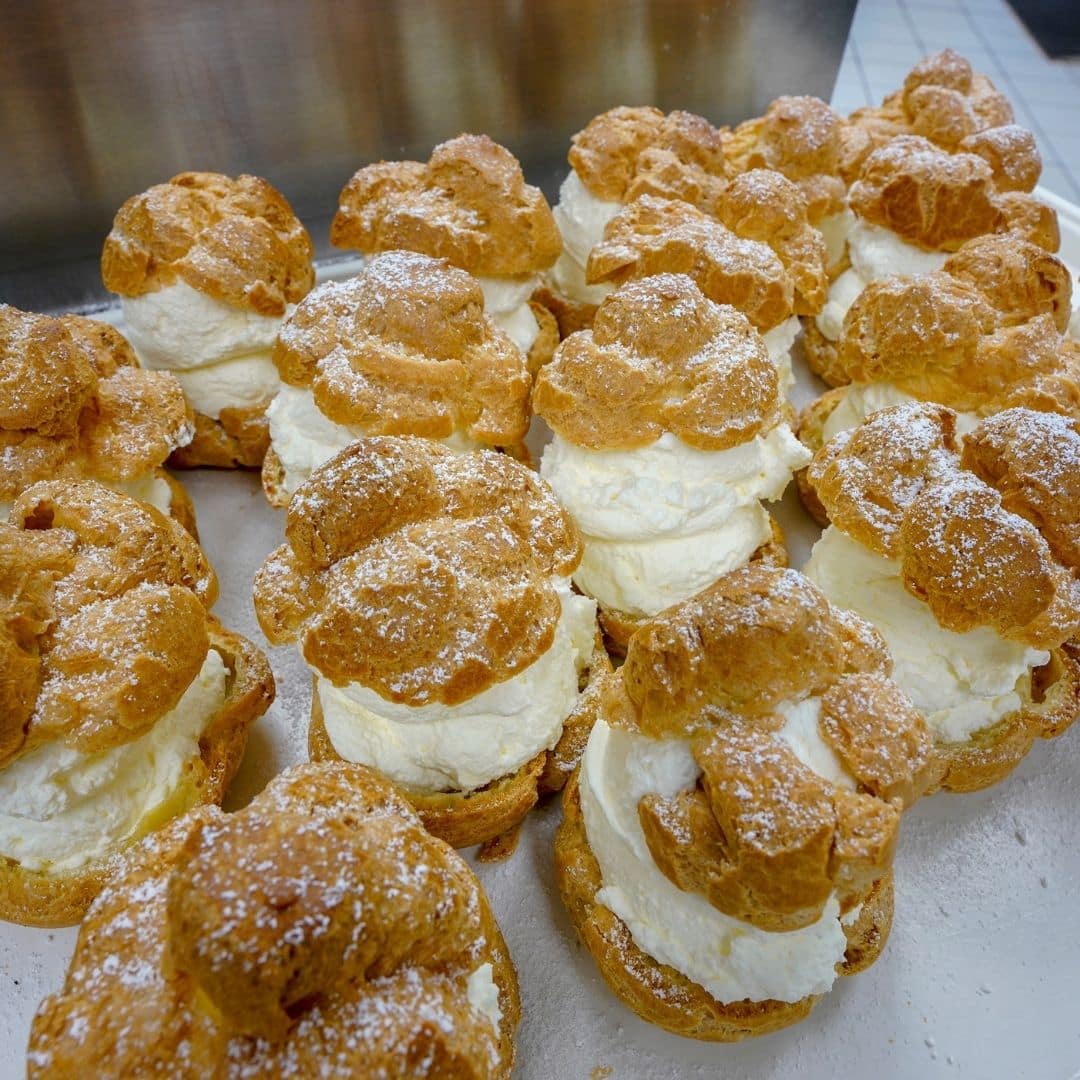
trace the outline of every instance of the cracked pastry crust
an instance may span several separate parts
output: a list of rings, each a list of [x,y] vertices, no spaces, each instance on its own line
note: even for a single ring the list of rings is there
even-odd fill
[[[907,74],[902,88],[887,96],[881,105],[855,110],[849,119],[852,124],[863,130],[876,146],[900,134],[913,134],[926,138],[948,150],[966,149],[965,140],[977,140],[983,133],[1013,126],[1014,115],[1010,104],[987,77],[974,71],[968,61],[953,49],[947,49],[924,58]],[[1033,141],[1028,136],[1008,154],[1018,153],[1035,162],[1037,179],[1039,160]],[[1033,178],[1025,190],[1035,186]]]
[[[357,681],[392,702],[459,704],[526,669],[551,647],[562,607],[551,576],[569,577],[581,559],[581,540],[570,517],[535,473],[504,455],[482,452],[462,456],[421,438],[370,437],[353,444],[317,470],[289,503],[285,543],[269,556],[255,578],[255,612],[271,643],[298,641],[306,661],[336,686]],[[591,680],[610,667],[605,652],[596,647],[578,702],[555,749],[473,794],[409,795],[429,828],[456,844],[490,841],[522,817],[544,791],[559,789],[592,724]],[[313,694],[310,748],[314,758],[337,757],[326,734],[317,694]]]
[[[816,454],[807,477],[829,519],[847,535],[880,555],[900,560],[904,586],[927,604],[941,627],[960,633],[986,625],[1004,638],[1051,652],[1050,663],[1033,671],[1031,686],[1022,692],[1022,707],[964,742],[937,744],[946,769],[942,784],[950,790],[970,791],[997,782],[1018,764],[1037,737],[1052,737],[1069,727],[1080,709],[1080,666],[1074,640],[1080,632],[1080,592],[1074,466],[1080,464],[1080,423],[1074,418],[1013,407],[984,420],[962,443],[955,435],[955,414],[943,406],[914,402],[876,412],[858,428],[838,436]]]
[[[844,927],[849,947],[837,974],[851,974],[871,964],[885,943],[892,916],[891,855],[901,812],[936,782],[939,772],[926,725],[887,676],[891,666],[883,641],[871,627],[853,614],[831,607],[816,587],[794,572],[758,564],[733,572],[699,595],[658,615],[631,639],[623,668],[607,680],[601,692],[601,716],[611,725],[653,736],[689,738],[703,774],[698,786],[667,799],[646,794],[638,808],[648,847],[659,869],[679,888],[701,894],[718,910],[768,931],[783,932],[814,923],[835,891],[843,913],[861,909]],[[816,1002],[814,995],[793,1003],[774,1001],[720,1003],[697,984],[638,949],[625,925],[595,897],[603,882],[585,830],[576,774],[564,793],[565,819],[556,837],[556,879],[571,919],[613,991],[640,1016],[678,1034],[726,1042],[778,1029],[805,1017]],[[781,724],[775,707],[807,692],[822,696],[819,735],[833,748],[858,783],[855,791],[840,788],[800,763],[772,734]]]
[[[244,175],[233,178],[214,173],[188,171],[127,200],[117,214],[101,255],[104,286],[113,292],[133,298],[180,281],[213,298],[264,315],[284,315],[287,304],[298,302],[314,285],[313,248],[310,238],[282,194],[262,178]]]
[[[171,451],[192,439],[193,419],[181,387],[171,374],[141,369],[131,347],[121,333],[106,323],[75,315],[55,317],[24,312],[7,305],[0,307],[0,502],[12,502],[20,492],[37,481],[58,478],[88,478],[114,484],[134,481],[153,475],[168,481],[173,497],[172,515],[194,532],[194,511],[185,491],[161,469]]]
[[[524,356],[484,313],[484,296],[473,277],[442,260],[410,252],[390,252],[370,261],[356,277],[319,286],[292,314],[274,343],[273,360],[283,381],[294,387],[309,387],[323,415],[339,424],[361,424],[372,435],[418,435],[442,439],[458,431],[489,445],[511,445],[522,440],[527,429],[529,380]]]
[[[369,254],[404,248],[442,259],[477,276],[506,276],[534,274],[553,265],[561,249],[561,240],[548,203],[539,189],[525,183],[520,164],[510,152],[486,136],[463,134],[436,147],[428,162],[382,162],[359,169],[342,191],[331,229],[331,244]]]
[[[625,450],[648,446],[668,430],[697,449],[719,451],[743,443],[780,421],[782,406],[777,370],[760,337],[746,317],[732,307],[711,302],[686,274],[660,274],[625,284],[601,303],[591,327],[563,341],[552,362],[539,373],[533,393],[533,407],[555,432],[575,445],[595,450]]]
[[[863,220],[889,229],[908,242],[928,250],[956,251],[966,240],[993,232],[1018,232],[1037,243],[1055,240],[1045,234],[1044,210],[1030,215],[1025,208],[1037,202],[1028,193],[1010,188],[999,190],[991,163],[981,154],[959,150],[953,154],[919,135],[899,135],[869,154],[849,195],[851,207]]]
[[[197,411],[194,415],[194,436],[189,444],[170,454],[169,465],[183,469],[206,467],[228,469],[238,468],[260,469],[270,446],[269,426],[265,414],[270,399],[256,406],[223,408],[216,420]]]
[[[858,126],[850,124],[823,101],[813,96],[783,96],[773,101],[763,116],[745,121],[726,135],[724,145],[733,169],[739,173],[758,168],[774,169],[796,184],[806,201],[809,219],[814,224],[844,208],[848,186],[857,176],[861,164],[872,148],[870,136]]]
[[[603,241],[590,252],[586,272],[588,283],[609,282],[616,285],[660,273],[688,274],[709,299],[736,307],[761,331],[773,328],[795,313],[813,314],[824,305],[828,287],[824,239],[809,223],[804,200],[796,187],[777,172],[759,169],[738,176],[725,187],[714,217],[684,202],[645,195],[624,207],[606,226]]]
[[[568,160],[584,187],[599,199],[628,203],[643,195],[682,200],[708,212],[712,210],[730,175],[725,161],[724,134],[701,116],[678,110],[666,115],[654,107],[622,107],[595,116],[584,129],[573,135]]]
[[[810,223],[822,206],[819,189],[810,184],[805,191],[771,168],[748,167],[744,153],[733,169],[726,159],[730,134],[696,115],[677,111],[666,115],[656,108],[618,107],[598,116],[573,137],[568,160],[582,185],[594,198],[624,204],[587,262],[586,281],[591,285],[664,272],[690,273],[712,299],[735,304],[764,330],[796,311],[820,311],[828,288],[824,241]],[[546,286],[536,296],[555,316],[563,338],[590,325],[596,306],[568,299]],[[771,305],[781,304],[785,314],[758,311],[764,291],[772,289]],[[778,258],[782,271],[766,251],[739,244],[740,238],[764,243]],[[665,246],[663,234],[673,229],[681,233]],[[708,249],[700,264],[694,263],[694,250]]]
[[[394,251],[373,258],[354,278],[320,285],[301,303],[282,327],[271,354],[283,383],[310,389],[318,409],[335,424],[361,427],[368,435],[415,435],[435,439],[461,434],[486,445],[518,450],[528,429],[531,380],[524,355],[484,311],[483,293],[472,276],[440,259],[409,251]],[[273,476],[279,464],[267,466],[272,481],[265,487],[273,505],[281,505],[282,491]]]
[[[225,698],[200,737],[200,758],[190,764],[181,786],[144,826],[151,828],[198,803],[219,802],[238,767],[250,725],[271,703],[275,685],[266,658],[249,642],[223,628],[207,610],[217,596],[217,581],[203,553],[181,526],[152,507],[90,481],[50,481],[32,486],[17,499],[8,524],[0,525],[0,580],[3,584],[2,644],[5,676],[0,694],[0,769],[43,744],[59,741],[81,753],[99,753],[135,740],[178,704],[213,647],[227,668]],[[0,917],[32,925],[63,925],[77,921],[114,869],[128,843],[72,872],[32,871],[12,859],[0,858]]]
[[[177,1077],[276,1075],[510,1077],[520,1006],[516,971],[476,875],[451,849],[425,832],[413,811],[378,773],[357,765],[301,765],[283,773],[245,809],[226,816],[215,808],[199,808],[131,851],[87,917],[63,989],[42,1002],[31,1030],[29,1076],[123,1076],[162,1069]],[[468,1000],[469,977],[487,964],[501,1015],[497,1023]],[[125,976],[134,963],[142,974],[137,981]]]

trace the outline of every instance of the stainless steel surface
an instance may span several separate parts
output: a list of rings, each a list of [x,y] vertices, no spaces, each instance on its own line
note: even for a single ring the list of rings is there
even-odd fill
[[[187,168],[262,174],[282,189],[308,225],[322,254],[338,191],[357,166],[376,159],[425,156],[434,144],[461,131],[484,131],[519,154],[531,179],[553,196],[563,172],[569,136],[595,114],[615,104],[649,104],[698,112],[721,124],[759,113],[775,95],[795,92],[829,97],[856,0],[814,4],[792,0],[623,0],[462,0],[382,2],[176,2],[172,0],[47,0],[37,3],[0,2],[0,300],[39,310],[85,306],[103,299],[96,260],[113,214],[126,197]]]

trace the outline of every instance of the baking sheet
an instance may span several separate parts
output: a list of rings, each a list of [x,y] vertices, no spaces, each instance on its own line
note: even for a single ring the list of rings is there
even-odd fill
[[[879,962],[862,975],[840,981],[805,1022],[779,1033],[733,1046],[701,1044],[671,1036],[639,1020],[611,995],[570,927],[553,884],[552,840],[561,812],[556,799],[531,813],[514,856],[502,863],[477,866],[518,968],[525,1011],[518,1038],[519,1080],[723,1077],[728,1080],[865,1076],[877,1079],[921,1077],[1080,1079],[1080,729],[1079,725],[1053,743],[1041,742],[1008,780],[987,792],[924,799],[906,816],[895,865],[896,917],[889,942]],[[305,760],[311,678],[294,647],[268,647],[256,623],[250,597],[252,577],[268,552],[281,542],[284,513],[269,509],[254,475],[204,471],[182,475],[197,507],[200,536],[222,584],[216,612],[225,624],[253,639],[269,654],[277,681],[277,699],[255,729],[226,806],[243,805],[284,767]],[[0,924],[0,1079],[23,1076],[28,1027],[41,996],[61,986],[77,929],[45,931]],[[802,566],[819,531],[802,511],[792,486],[777,513],[787,536],[792,566]],[[1080,266],[1080,209],[1042,191],[1061,216],[1064,258]],[[818,392],[804,367],[797,362],[796,405]],[[349,264],[335,263],[328,269],[337,277]],[[543,440],[542,426],[536,423],[530,439]]]

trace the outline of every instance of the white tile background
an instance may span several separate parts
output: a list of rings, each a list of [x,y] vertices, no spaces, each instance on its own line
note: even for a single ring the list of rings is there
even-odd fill
[[[875,104],[902,84],[905,75],[919,58],[950,46],[969,59],[976,70],[988,76],[1011,101],[1019,123],[1034,132],[1044,161],[1040,184],[1065,198],[1080,203],[1080,60],[1049,60],[1004,0],[859,0],[833,93],[832,105],[844,114],[862,105]]]

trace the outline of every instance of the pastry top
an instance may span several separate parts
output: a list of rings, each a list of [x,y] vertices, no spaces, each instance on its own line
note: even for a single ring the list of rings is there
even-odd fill
[[[1053,413],[1013,409],[985,419],[964,441],[960,464],[998,491],[1005,509],[1031,522],[1043,535],[1057,560],[1069,568],[1080,568],[1080,428],[1080,420]]]
[[[912,134],[902,101],[902,91],[896,91],[885,98],[881,105],[861,107],[852,111],[847,118],[849,127],[855,134],[852,138],[858,140],[871,151],[884,145],[899,135]]]
[[[682,201],[643,196],[623,208],[606,226],[603,240],[591,250],[585,272],[589,284],[605,281],[615,284],[660,273],[688,274],[710,300],[735,306],[760,330],[769,330],[795,313],[820,309],[828,292],[824,241],[807,220],[804,201],[794,185],[776,172],[756,170],[739,176],[725,190],[715,218]]]
[[[393,251],[373,258],[354,278],[320,285],[299,305],[281,329],[271,354],[284,383],[310,387],[318,408],[335,423],[362,426],[369,434],[414,434],[439,439],[460,432],[489,445],[513,445],[527,432],[530,380],[524,355],[484,311],[483,291],[473,277],[443,260],[408,251]]]
[[[989,129],[1011,124],[1014,117],[1010,104],[987,77],[973,72],[969,62],[951,48],[919,61],[906,77],[901,93],[903,108],[913,133],[925,137],[946,148],[955,148],[966,137]]]
[[[573,136],[568,161],[586,189],[599,199],[628,203],[642,195],[681,199],[708,211],[725,184],[728,171],[725,162],[723,133],[702,117],[678,110],[666,115],[654,107],[623,107],[614,108],[594,118],[584,129]]]
[[[217,173],[184,172],[127,200],[117,213],[102,252],[102,277],[107,289],[128,297],[140,296],[180,281],[213,298],[266,316],[284,315],[287,304],[298,302],[314,285],[313,246],[309,236],[283,195],[264,179],[246,175],[231,178]]]
[[[1038,244],[1014,235],[999,234],[979,237],[969,241],[947,258],[942,269],[951,277],[972,284],[995,310],[997,326],[1017,325],[1041,314],[1050,314],[1058,330],[1064,333],[1068,325],[1072,309],[1072,279],[1068,267],[1057,257]]]
[[[725,148],[732,166],[740,172],[760,167],[775,170],[797,184],[806,200],[810,219],[813,223],[844,208],[847,184],[855,179],[862,162],[873,146],[869,136],[858,126],[850,124],[822,100],[811,96],[783,96],[773,101],[763,116],[742,122],[726,139]]]
[[[668,798],[649,794],[639,806],[639,814],[654,860],[678,887],[700,892],[719,910],[769,930],[791,930],[814,922],[835,891],[844,910],[889,866],[900,814],[936,779],[932,739],[921,717],[889,677],[891,662],[880,635],[854,614],[833,608],[816,587],[799,573],[758,563],[730,573],[693,598],[656,616],[631,638],[622,670],[605,688],[602,714],[607,722],[660,738],[689,738],[702,775],[699,787]],[[853,788],[830,780],[805,765],[776,734],[785,722],[777,707],[812,696],[820,702],[818,733],[854,779]]]
[[[115,483],[136,478],[162,465],[173,449],[189,442],[193,433],[192,416],[181,387],[171,374],[141,370],[128,341],[111,325],[75,315],[56,317],[25,312],[0,304],[0,501],[10,501],[25,487],[38,480],[62,476],[90,476]]]
[[[91,481],[56,481],[33,484],[15,501],[8,523],[0,524],[0,647],[4,660],[0,691],[0,765],[46,741],[57,740],[83,753],[94,753],[134,740],[176,705],[202,666],[208,651],[208,608],[217,595],[217,580],[201,549],[182,526],[153,507]]]
[[[850,204],[855,213],[870,223],[890,229],[905,240],[926,249],[955,250],[968,239],[1001,229],[1004,215],[994,199],[995,191],[991,166],[980,156],[968,153],[949,153],[921,136],[901,134],[870,154],[850,192]]]
[[[967,244],[940,271],[914,278],[892,276],[867,285],[845,317],[837,358],[840,368],[855,382],[888,382],[914,397],[942,403],[961,411],[985,414],[1018,404],[1080,416],[1080,348],[1062,335],[1060,327],[1068,319],[1071,290],[1067,268],[1039,248],[1009,237],[993,237]]]
[[[848,118],[849,159],[858,165],[868,146],[878,150],[898,136],[918,136],[935,144],[948,154],[971,154],[982,158],[990,168],[993,182],[1000,197],[1014,192],[1025,197],[1034,187],[1041,172],[1041,160],[1033,134],[1013,123],[1013,111],[1007,100],[984,75],[973,72],[970,63],[950,48],[920,61],[906,77],[903,88],[887,96],[880,106],[857,109]],[[1017,228],[1039,243],[1039,224],[1047,237],[1057,228],[1048,229],[1049,207],[1036,213],[1034,199],[998,200],[1009,228]],[[1046,244],[1048,250],[1057,250],[1057,240]],[[926,202],[929,193],[919,197]]]
[[[1021,177],[1037,178],[1037,170],[1016,150],[1028,144],[1012,127],[984,132],[968,140],[952,153],[918,135],[898,135],[877,148],[866,159],[849,195],[851,208],[866,221],[890,229],[909,243],[931,250],[955,251],[969,239],[991,233],[1010,233],[1034,242],[1049,251],[1056,251],[1061,240],[1054,211],[1022,189]]]
[[[464,134],[435,147],[428,162],[381,162],[359,169],[342,190],[331,228],[331,243],[370,254],[393,249],[407,249],[443,259],[478,276],[530,275],[553,265],[561,250],[561,240],[552,212],[541,190],[525,182],[520,164],[510,152],[486,136]]]
[[[1057,252],[1060,247],[1060,229],[1056,212],[1049,206],[1027,193],[1019,191],[1001,191],[996,198],[996,202],[1003,215],[1003,231],[1014,236],[1027,239],[1049,252]]]
[[[1003,637],[1039,648],[1054,648],[1080,631],[1080,569],[1073,540],[1080,520],[1080,506],[1073,497],[1080,450],[1075,421],[1014,407],[982,422],[960,447],[955,434],[955,414],[944,406],[913,402],[879,411],[854,430],[842,433],[819,451],[809,469],[809,478],[834,525],[876,553],[899,561],[906,590],[927,602],[941,626],[958,633],[988,625]]]
[[[533,406],[555,432],[572,443],[595,450],[632,449],[650,444],[669,431],[691,446],[706,450],[723,450],[747,441],[779,422],[781,403],[778,371],[763,342],[746,317],[733,308],[709,301],[689,277],[681,274],[662,274],[626,283],[603,300],[590,328],[574,333],[560,344],[552,361],[540,370],[534,391]]]
[[[949,151],[966,150],[986,156],[1000,180],[999,187],[1006,191],[1010,181],[1030,192],[1042,166],[1031,134],[1013,125],[1013,108],[988,78],[973,71],[969,62],[950,48],[921,60],[908,74],[902,88],[887,96],[880,106],[858,109],[851,114],[848,121],[878,147],[898,135],[919,135]]]
[[[286,527],[287,542],[270,555],[255,578],[255,609],[267,639],[276,644],[299,640],[306,661],[337,686],[356,681],[388,700],[415,706],[434,702],[455,705],[524,670],[551,646],[562,607],[551,576],[569,576],[581,560],[581,540],[571,518],[536,474],[506,455],[483,451],[461,455],[423,438],[373,437],[355,442],[314,472],[289,503]]]
[[[161,1069],[177,1076],[323,1075],[329,1065],[335,1075],[480,1077],[508,1074],[512,1051],[509,1038],[467,1000],[468,977],[484,963],[497,964],[503,1014],[516,1014],[516,990],[495,923],[476,877],[448,845],[430,836],[390,783],[362,765],[299,765],[276,777],[250,805],[232,815],[204,806],[171,823],[126,854],[117,873],[88,912],[63,989],[44,1001],[34,1021],[29,1056],[31,1075],[134,1075]]]
[[[995,185],[998,191],[1031,192],[1038,181],[1041,171],[1041,157],[1038,152],[1033,133],[1019,126],[1009,123],[975,132],[964,137],[958,144],[958,151],[979,155],[990,165]]]

